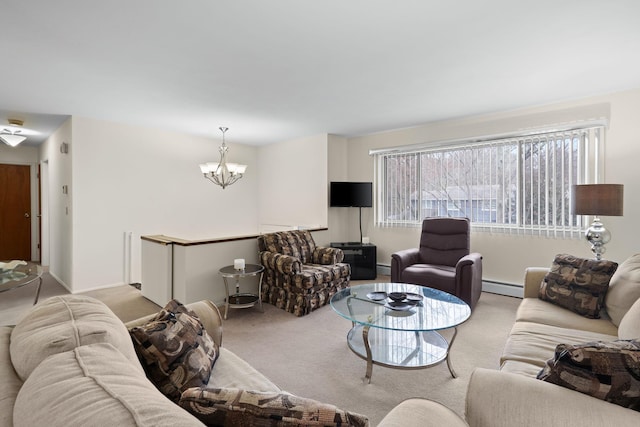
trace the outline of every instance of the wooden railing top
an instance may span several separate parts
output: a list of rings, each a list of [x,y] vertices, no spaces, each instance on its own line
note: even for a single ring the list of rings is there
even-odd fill
[[[236,241],[255,239],[262,234],[269,234],[267,233],[261,233],[257,234],[253,234],[247,235],[213,238],[206,239],[190,240],[162,235],[142,235],[140,239],[164,245],[170,245],[172,244],[182,246],[190,246],[210,244],[229,242]],[[325,231],[329,229],[325,227],[321,228],[306,229],[311,232],[318,231]]]

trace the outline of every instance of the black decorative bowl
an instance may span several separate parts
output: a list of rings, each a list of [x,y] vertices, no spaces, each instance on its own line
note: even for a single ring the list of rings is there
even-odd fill
[[[388,294],[388,297],[392,300],[398,302],[402,301],[406,299],[406,294],[402,292],[392,292]]]

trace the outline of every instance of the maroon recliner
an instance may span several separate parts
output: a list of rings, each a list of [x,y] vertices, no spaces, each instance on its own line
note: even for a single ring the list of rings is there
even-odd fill
[[[482,288],[482,256],[478,253],[470,253],[470,221],[466,218],[425,218],[423,222],[419,248],[403,250],[392,254],[391,267],[391,281],[395,283],[406,283],[417,284],[441,290],[454,295],[466,302],[473,310],[481,294]]]

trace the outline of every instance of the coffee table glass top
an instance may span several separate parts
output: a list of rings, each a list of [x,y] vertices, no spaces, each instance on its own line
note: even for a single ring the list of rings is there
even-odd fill
[[[31,262],[19,261],[8,262],[2,261],[0,269],[0,292],[11,289],[17,288],[31,283],[42,276],[42,269],[40,265]]]
[[[333,309],[343,317],[353,322],[366,326],[385,329],[405,331],[433,331],[452,328],[464,322],[470,317],[471,311],[468,305],[458,297],[439,290],[417,285],[397,283],[375,283],[354,286],[341,290],[331,298],[330,303]],[[410,300],[406,299],[397,303],[384,296],[392,292],[399,292],[410,294]]]

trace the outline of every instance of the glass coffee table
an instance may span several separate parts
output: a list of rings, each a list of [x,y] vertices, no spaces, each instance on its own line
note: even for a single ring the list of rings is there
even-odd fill
[[[445,361],[452,376],[457,377],[449,358],[450,349],[457,335],[457,326],[469,319],[471,312],[470,307],[463,301],[457,297],[442,291],[417,285],[397,283],[372,283],[345,288],[334,295],[330,301],[332,308],[341,316],[351,321],[353,326],[347,335],[347,343],[354,353],[367,361],[365,378],[370,383],[374,364],[387,367],[402,369],[419,369],[429,367]],[[453,328],[453,335],[449,342],[438,331]],[[405,298],[395,302],[388,296],[393,292],[405,294]]]
[[[36,294],[34,302],[34,306],[38,301],[42,283],[42,269],[40,265],[31,262],[23,261],[2,261],[0,264],[0,293],[10,290],[18,288],[37,282]]]

